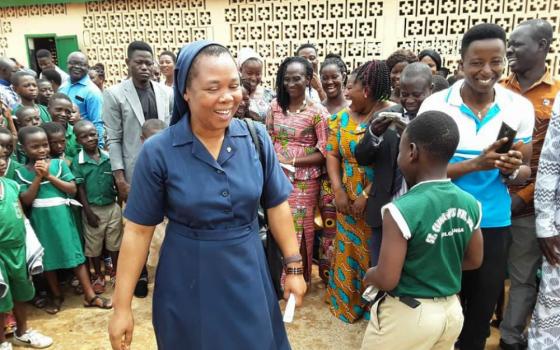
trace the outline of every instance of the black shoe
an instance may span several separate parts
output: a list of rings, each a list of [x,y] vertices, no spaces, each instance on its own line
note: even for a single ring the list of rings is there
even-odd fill
[[[502,350],[523,350],[527,349],[527,344],[521,343],[516,343],[510,344],[503,341],[503,339],[500,339],[499,345]]]
[[[134,292],[134,296],[140,298],[145,298],[148,294],[148,279],[145,277],[141,277],[138,281],[135,288]]]

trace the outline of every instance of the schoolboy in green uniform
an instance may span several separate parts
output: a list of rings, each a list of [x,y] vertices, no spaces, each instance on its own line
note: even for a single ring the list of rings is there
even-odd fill
[[[0,126],[0,158],[7,160],[7,168],[3,176],[13,180],[15,179],[15,170],[23,166],[15,160],[12,156],[14,149],[14,137],[10,131],[6,128]]]
[[[7,289],[5,292],[0,293],[0,337],[0,350],[12,350],[11,343],[7,342],[3,327],[6,313],[13,311],[17,324],[17,328],[12,341],[15,345],[43,348],[50,346],[53,342],[51,338],[44,335],[27,327],[26,302],[33,298],[35,291],[29,277],[26,262],[25,230],[24,217],[19,201],[19,186],[15,181],[3,177],[8,165],[6,158],[0,158],[0,216],[2,220],[0,227],[0,278]]]
[[[419,115],[409,124],[401,138],[397,162],[410,189],[408,193],[383,207],[383,238],[378,266],[368,270],[363,282],[387,292],[371,307],[372,316],[363,340],[362,349],[451,349],[459,335],[463,324],[463,314],[457,294],[461,288],[462,270],[478,268],[482,262],[481,206],[472,196],[455,185],[447,177],[447,165],[454,153],[459,141],[458,129],[453,119],[444,113],[436,111],[429,111]]]
[[[82,218],[85,243],[85,256],[91,258],[97,278],[93,283],[94,290],[100,293],[104,292],[105,286],[104,275],[101,270],[101,259],[104,241],[112,261],[114,270],[116,270],[120,246],[123,232],[121,207],[116,202],[117,194],[108,153],[98,148],[98,135],[94,124],[86,120],[81,120],[75,124],[74,128],[78,142],[82,147],[82,151],[72,161],[71,169],[76,178],[76,182],[78,186],[78,199],[82,204]]]
[[[52,121],[46,106],[34,103],[38,96],[37,82],[35,78],[31,73],[24,71],[20,71],[12,74],[12,84],[15,92],[20,96],[21,104],[17,105],[12,111],[12,114],[16,114],[19,109],[23,106],[27,106],[35,108],[39,113],[42,122],[48,122]]]
[[[72,114],[73,106],[72,102],[67,95],[60,93],[55,93],[50,97],[48,108],[54,122],[60,123],[65,128],[66,147],[65,152],[65,156],[72,159],[80,152],[81,148],[76,139],[72,125],[68,124]]]

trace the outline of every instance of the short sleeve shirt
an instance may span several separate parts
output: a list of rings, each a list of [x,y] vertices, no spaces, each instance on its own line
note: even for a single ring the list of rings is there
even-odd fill
[[[148,88],[144,89],[139,88],[135,87],[141,104],[144,117],[145,120],[152,119],[157,119],[158,115],[157,111],[157,107],[155,95],[153,88],[151,84],[149,84]]]
[[[502,121],[517,131],[515,142],[520,141],[527,143],[531,143],[535,118],[533,106],[530,101],[519,95],[506,89],[498,84],[494,85],[495,95],[495,101],[488,111],[485,117],[481,120],[464,104],[460,92],[464,81],[459,81],[447,89],[432,95],[423,102],[418,114],[431,110],[444,112],[451,116],[458,126],[460,138],[456,152],[449,163],[455,163],[475,158],[481,154],[483,150],[497,140]],[[481,203],[484,215],[481,225],[482,229],[511,226],[511,201],[507,187],[497,168],[492,170],[480,171],[469,173],[453,180],[459,187],[471,194]]]
[[[456,294],[461,290],[462,263],[464,255],[474,231],[480,227],[481,211],[480,205],[473,196],[460,189],[449,180],[435,180],[422,182],[412,187],[408,192],[398,199],[382,208],[382,212],[388,209],[407,242],[407,251],[399,283],[393,293],[400,296],[425,297],[444,297]]]
[[[24,217],[19,204],[19,186],[15,181],[0,176],[0,217],[2,217],[2,225],[0,225],[0,248],[16,248],[25,244],[25,234]]]
[[[229,229],[252,223],[256,218],[261,192],[263,196],[263,205],[266,209],[274,207],[286,201],[293,188],[280,166],[276,157],[272,143],[263,125],[256,123],[256,128],[263,146],[264,158],[264,172],[257,152],[244,122],[234,118],[225,133],[223,143],[217,160],[213,158],[202,143],[192,132],[189,119],[184,116],[180,121],[147,140],[142,149],[135,167],[130,192],[124,214],[126,218],[138,224],[152,226],[161,222],[166,214],[170,221],[198,229]]]
[[[117,193],[114,182],[108,153],[99,149],[99,154],[100,158],[98,163],[93,159],[82,149],[76,158],[72,160],[71,170],[76,178],[76,183],[85,185],[86,196],[88,203],[97,206],[103,206],[115,203]]]

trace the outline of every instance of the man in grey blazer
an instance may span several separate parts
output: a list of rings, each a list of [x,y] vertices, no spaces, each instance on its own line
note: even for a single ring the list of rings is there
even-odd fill
[[[146,120],[155,118],[168,122],[171,114],[173,101],[162,85],[151,81],[151,72],[154,62],[152,49],[146,42],[136,41],[128,45],[126,62],[130,78],[105,90],[103,96],[103,118],[107,133],[107,143],[109,150],[111,165],[120,200],[126,201],[130,186],[135,163],[141,149],[141,128]],[[138,297],[145,297],[147,293],[147,272],[145,266],[134,293]]]

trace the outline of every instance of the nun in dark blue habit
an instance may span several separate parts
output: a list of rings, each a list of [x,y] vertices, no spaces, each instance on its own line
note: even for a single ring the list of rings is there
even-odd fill
[[[146,141],[138,158],[124,215],[128,219],[120,252],[114,301],[114,313],[111,318],[109,332],[113,349],[126,349],[130,344],[133,328],[131,301],[136,282],[146,258],[154,228],[167,216],[169,220],[157,270],[153,300],[153,323],[159,349],[244,349],[290,349],[281,314],[258,233],[257,208],[262,193],[272,232],[284,256],[288,272],[285,282],[285,298],[293,292],[299,305],[307,288],[300,268],[302,264],[292,219],[287,199],[293,187],[280,167],[270,140],[264,128],[257,125],[265,156],[263,168],[245,123],[233,118],[242,97],[239,75],[234,61],[227,49],[213,42],[199,41],[186,45],[180,52],[175,70],[174,109],[170,127]]]

